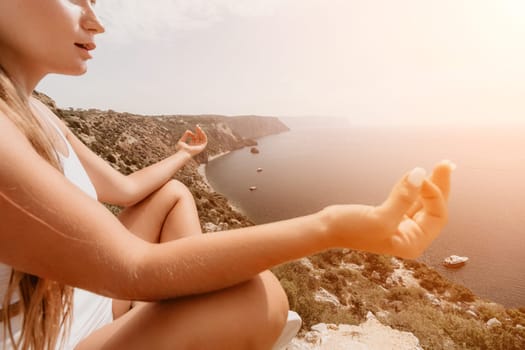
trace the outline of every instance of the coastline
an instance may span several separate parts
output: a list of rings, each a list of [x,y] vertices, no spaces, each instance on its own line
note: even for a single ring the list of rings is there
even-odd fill
[[[217,192],[210,183],[206,175],[206,169],[207,163],[203,164],[199,164],[197,168],[197,172],[200,176],[203,182],[208,186],[210,193],[212,193]],[[207,160],[209,164],[209,162],[217,159],[230,153],[232,152],[230,151],[225,151],[212,156],[209,156]],[[228,200],[228,204],[233,210],[238,212],[246,216],[246,215],[242,209],[238,206],[233,204],[229,198]]]
[[[198,165],[197,170],[198,174],[202,177],[203,182],[210,188],[211,192],[216,192],[214,188],[211,185],[206,176],[205,170],[206,168],[207,163],[203,163]],[[232,151],[226,151],[212,156],[208,156],[207,162],[217,159],[221,157],[230,153]]]

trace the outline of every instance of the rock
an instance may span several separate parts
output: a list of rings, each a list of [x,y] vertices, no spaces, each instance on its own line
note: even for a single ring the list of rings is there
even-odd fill
[[[312,271],[316,269],[315,268],[311,262],[308,258],[309,257],[304,257],[298,260],[301,264],[308,268],[308,270]]]
[[[208,222],[203,225],[203,231],[206,232],[215,232],[220,231],[219,226],[214,224],[215,223]]]
[[[490,328],[498,326],[500,326],[503,324],[496,318],[490,318],[486,323],[486,325]]]
[[[230,224],[233,226],[240,226],[243,224],[240,221],[234,218],[233,218],[229,220]]]
[[[381,280],[381,276],[377,271],[373,271],[371,275],[371,278],[375,280],[379,280],[377,281]]]
[[[349,339],[342,343],[341,340],[335,337],[331,337],[322,342],[321,349],[340,350],[374,350],[365,344],[360,342],[351,340]]]
[[[316,331],[320,333],[324,333],[328,332],[328,326],[324,323],[320,323],[311,327],[311,330]]]
[[[431,293],[427,292],[426,291],[425,296],[429,301],[430,301],[432,305],[437,306],[441,306],[442,304],[441,300],[438,297]]]
[[[206,232],[217,232],[227,230],[229,226],[227,225],[229,224],[225,223],[222,222],[217,225],[211,222],[208,222],[203,225],[203,231]]]
[[[310,332],[306,334],[304,339],[305,339],[307,343],[312,344],[316,344],[316,345],[320,343],[320,333],[312,332]]]
[[[522,324],[518,324],[514,327],[521,330],[525,329],[525,326],[521,325]]]
[[[378,319],[384,320],[388,320],[390,313],[388,311],[384,311],[382,310],[377,312],[376,311],[376,315]]]
[[[478,318],[478,315],[472,310],[467,310],[466,313],[467,314],[475,318]]]
[[[367,315],[367,321],[358,326],[354,326],[345,324],[335,325],[321,323],[311,327],[311,331],[307,332],[303,338],[296,337],[292,340],[291,344],[286,347],[287,350],[336,350],[340,349],[359,350],[388,350],[392,349],[401,350],[422,350],[419,344],[419,340],[412,333],[395,330],[390,327],[382,325],[370,311]]]
[[[316,301],[330,303],[337,307],[338,307],[342,306],[339,300],[336,296],[329,292],[325,289],[321,287],[316,293],[315,292],[314,298]]]

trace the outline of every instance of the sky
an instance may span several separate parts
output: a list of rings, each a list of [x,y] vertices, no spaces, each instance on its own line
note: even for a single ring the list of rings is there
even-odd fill
[[[142,114],[198,114],[342,117],[365,123],[380,124],[413,123],[525,123],[525,1],[520,0],[156,0],[98,0],[96,8],[107,32],[97,37],[97,47],[86,74],[80,77],[48,76],[37,88],[57,101],[61,107],[110,109]]]

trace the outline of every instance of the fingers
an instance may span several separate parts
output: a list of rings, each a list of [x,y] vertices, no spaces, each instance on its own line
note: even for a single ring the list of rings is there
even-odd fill
[[[431,177],[431,181],[438,186],[442,193],[445,200],[447,200],[450,192],[450,176],[452,171],[456,168],[455,164],[448,160],[443,160],[436,165],[433,170]],[[409,217],[413,217],[423,206],[422,202],[419,200],[407,211],[406,215]]]
[[[429,243],[437,236],[446,223],[448,215],[446,201],[440,188],[436,184],[426,179],[421,188],[421,201],[424,209],[420,211],[414,216],[414,221],[419,225]]]
[[[425,250],[438,235],[447,222],[448,215],[446,202],[450,191],[450,178],[451,172],[456,166],[449,161],[442,161],[436,165],[430,179],[423,179],[421,186],[417,189],[419,197],[414,199],[410,205],[406,206],[407,210],[406,215],[402,221],[398,224],[396,235],[392,237],[392,245],[396,254],[406,258],[416,258]],[[397,207],[396,211],[401,209],[404,205],[399,201],[393,201],[393,205]],[[396,197],[395,193],[402,183],[393,190],[391,197]],[[405,178],[410,180],[410,175]]]
[[[190,130],[186,130],[182,136],[179,140],[179,142],[185,142],[185,143],[193,145],[206,144],[208,143],[208,138],[202,129],[198,124],[196,128],[195,127],[196,132],[195,133]]]
[[[444,195],[439,187],[431,181],[425,180],[421,188],[421,200],[424,210],[424,214],[440,218],[446,216],[447,209]]]
[[[445,200],[447,200],[449,195],[450,189],[450,176],[452,171],[456,168],[455,164],[448,160],[443,160],[435,166],[431,178],[432,182],[437,185],[440,189],[442,193]]]
[[[182,137],[181,137],[179,141],[187,143],[192,145],[199,144],[206,144],[207,142],[207,136],[199,125],[197,125],[196,128],[196,134],[189,130],[186,130]],[[190,138],[189,142],[188,143],[188,138]]]
[[[180,138],[179,142],[187,142],[187,139],[190,138],[193,140],[195,138],[195,134],[189,130],[186,130],[181,138]]]
[[[410,219],[406,219],[401,222],[398,227],[398,233],[392,237],[392,245],[396,251],[397,255],[405,258],[414,259],[420,256],[421,254],[431,241],[416,222]]]
[[[420,188],[425,176],[425,170],[421,168],[416,168],[404,176],[402,180],[395,185],[387,200],[383,203],[382,207],[386,209],[386,211],[398,218],[402,218],[406,213],[415,203],[420,193]]]
[[[446,202],[442,193],[439,187],[428,179],[425,179],[420,190],[420,202],[423,207],[413,218],[406,218],[397,226],[398,234],[393,238],[393,242],[401,256],[411,258],[418,257],[438,235],[445,224],[447,219],[447,211]]]
[[[207,144],[207,136],[199,125],[197,125],[196,128],[197,135],[198,139],[197,140],[199,144]]]
[[[420,200],[418,199],[410,208],[406,213],[407,217],[408,217],[412,218],[416,212],[417,213],[423,206]]]

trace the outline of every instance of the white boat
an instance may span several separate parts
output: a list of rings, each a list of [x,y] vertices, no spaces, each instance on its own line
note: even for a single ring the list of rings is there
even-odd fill
[[[263,169],[259,167],[258,169],[257,167],[257,172],[262,172]]]
[[[257,189],[257,187],[256,186],[252,186],[248,188],[250,189],[248,190],[253,191]]]
[[[446,267],[456,268],[465,265],[466,263],[469,259],[468,257],[455,255],[451,255],[443,260],[443,265]]]

